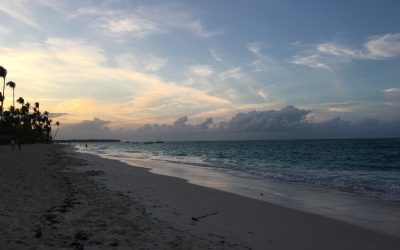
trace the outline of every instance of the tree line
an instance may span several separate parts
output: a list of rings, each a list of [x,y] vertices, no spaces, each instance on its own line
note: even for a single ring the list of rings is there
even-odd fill
[[[49,118],[49,112],[45,111],[41,112],[39,102],[36,102],[32,105],[22,97],[19,97],[16,101],[19,105],[15,106],[15,95],[16,83],[10,80],[6,84],[7,71],[4,67],[0,66],[0,78],[3,78],[3,84],[2,93],[0,90],[0,143],[7,143],[12,138],[23,141],[24,143],[45,142],[51,142],[57,135],[60,124],[58,121],[54,124],[58,127],[53,139],[51,133],[53,120]],[[11,106],[7,110],[4,106],[4,102],[6,97],[5,93],[6,87],[12,88],[12,95],[13,101]]]

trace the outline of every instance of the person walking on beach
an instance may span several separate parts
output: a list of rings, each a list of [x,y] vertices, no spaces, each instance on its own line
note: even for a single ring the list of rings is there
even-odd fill
[[[18,138],[18,146],[19,152],[21,150],[22,140],[21,138]]]
[[[10,140],[10,144],[12,148],[13,150],[15,146],[15,139],[13,136]]]

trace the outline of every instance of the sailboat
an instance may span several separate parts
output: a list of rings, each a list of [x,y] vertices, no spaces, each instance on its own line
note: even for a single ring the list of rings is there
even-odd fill
[[[157,143],[163,143],[165,142],[161,140],[161,132],[159,138],[156,142]]]

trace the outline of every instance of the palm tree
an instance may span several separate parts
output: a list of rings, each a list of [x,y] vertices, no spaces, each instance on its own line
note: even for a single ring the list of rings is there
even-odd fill
[[[54,141],[56,137],[59,129],[60,123],[58,120],[55,124],[57,127],[56,133],[55,134],[53,138]]]
[[[17,108],[18,112],[17,112],[19,115],[18,114],[19,118],[20,119],[22,118],[22,114],[24,103],[25,102],[24,98],[20,97],[17,99],[17,102],[21,104],[21,108],[19,111]]]
[[[17,102],[21,104],[22,107],[24,104],[24,98],[20,97],[17,99]]]
[[[34,106],[37,110],[38,112],[39,110],[39,106],[40,106],[39,102],[35,102]]]
[[[0,66],[0,77],[4,78],[3,79],[3,89],[1,101],[1,114],[3,111],[3,105],[5,97],[5,92],[4,94],[5,88],[5,81],[7,73],[7,71],[4,67]]]
[[[11,81],[9,81],[8,83],[7,81],[7,86],[8,86],[13,89],[13,107],[15,107],[15,98],[14,91],[16,86],[15,82]]]

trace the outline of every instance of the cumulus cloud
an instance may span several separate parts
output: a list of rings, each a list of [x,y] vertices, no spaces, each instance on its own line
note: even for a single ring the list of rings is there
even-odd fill
[[[116,130],[108,128],[111,122],[96,118],[73,125],[66,125],[63,127],[64,131],[60,137],[65,138],[116,138],[124,140],[149,141],[159,139],[160,134],[163,140],[212,140],[251,139],[303,139],[326,138],[363,138],[396,137],[400,137],[400,120],[386,121],[382,121],[376,118],[359,119],[353,121],[345,120],[340,117],[336,117],[320,121],[314,121],[308,118],[313,111],[292,106],[287,106],[281,109],[275,110],[253,111],[245,113],[239,113],[235,115],[227,121],[215,123],[212,118],[208,118],[201,122],[197,123],[190,123],[190,119],[186,116],[181,117],[170,124],[147,124],[137,129],[123,130]]]
[[[163,140],[192,140],[195,138],[208,138],[212,133],[210,129],[214,123],[212,118],[208,118],[202,122],[195,124],[189,124],[188,122],[189,120],[187,116],[184,116],[179,118],[174,122],[170,125],[166,124],[147,124],[137,129],[130,131],[128,137],[132,140],[145,141],[158,140],[161,135]]]
[[[98,118],[94,118],[91,120],[85,120],[79,123],[73,124],[65,124],[61,123],[59,130],[58,137],[64,139],[68,138],[69,139],[89,139],[98,138],[109,139],[115,137],[118,133],[115,131],[111,131],[107,126],[112,122],[104,120]]]
[[[222,128],[229,131],[233,131],[237,132],[244,131],[252,131],[254,132],[261,131],[265,132],[280,131],[291,129],[301,126],[306,123],[305,116],[312,111],[308,110],[299,109],[293,106],[287,106],[280,110],[257,111],[253,111],[248,113],[240,113],[231,118],[231,120],[223,124]]]
[[[186,132],[194,130],[206,130],[210,127],[209,126],[213,124],[213,120],[212,118],[208,118],[204,121],[197,124],[189,124],[188,122],[189,120],[187,116],[185,116],[178,118],[172,125],[162,124],[147,124],[143,126],[144,127],[138,129],[138,131],[147,131],[154,130],[159,133],[162,129],[163,132]]]

